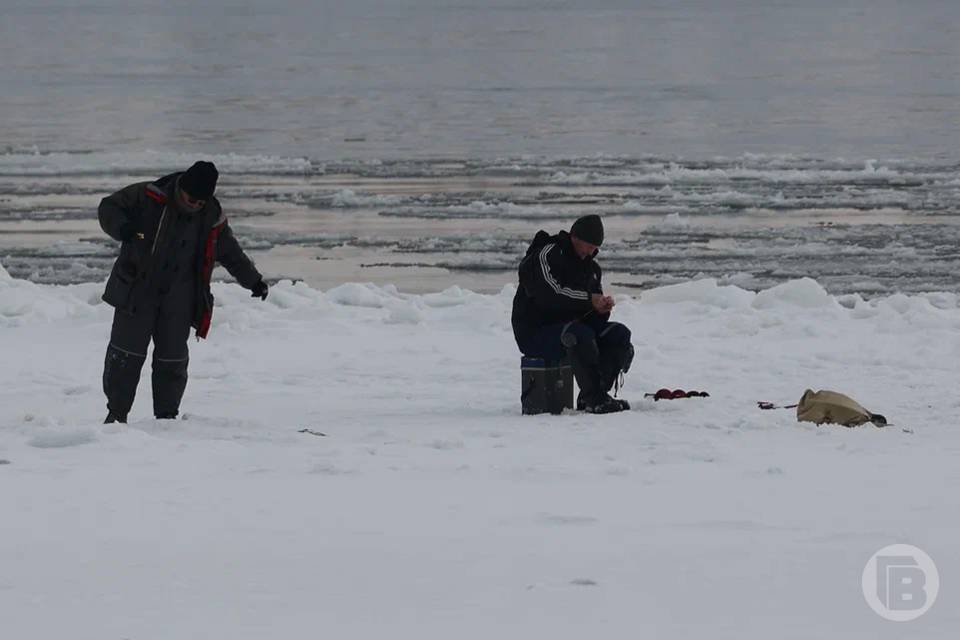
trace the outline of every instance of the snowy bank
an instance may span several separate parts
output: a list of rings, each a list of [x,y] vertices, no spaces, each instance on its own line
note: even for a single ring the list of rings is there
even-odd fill
[[[876,617],[863,601],[859,576],[870,554],[895,541],[922,546],[937,562],[944,586],[960,575],[956,412],[960,314],[955,294],[834,299],[813,280],[797,280],[757,293],[705,279],[618,298],[615,318],[631,326],[638,355],[624,390],[635,410],[614,416],[520,417],[518,355],[508,326],[513,286],[491,296],[458,289],[413,296],[389,287],[350,283],[325,292],[282,281],[262,303],[235,285],[216,284],[217,308],[209,341],[191,344],[191,368],[182,421],[152,421],[148,365],[128,427],[100,425],[105,411],[99,380],[112,311],[99,301],[101,285],[39,286],[0,274],[0,514],[0,620],[9,638],[331,637],[542,637],[879,638],[904,630]],[[755,401],[795,402],[807,387],[843,390],[895,423],[886,429],[845,429],[798,424],[790,411],[759,412]],[[932,611],[908,627],[915,637],[947,637],[960,621],[946,586]],[[708,389],[712,398],[653,403],[642,395],[663,386]]]

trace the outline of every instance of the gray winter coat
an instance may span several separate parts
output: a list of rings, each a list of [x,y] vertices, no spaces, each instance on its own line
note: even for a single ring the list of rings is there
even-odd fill
[[[173,212],[168,209],[168,202],[173,202],[179,172],[152,182],[144,182],[131,185],[103,199],[98,210],[100,225],[107,234],[121,242],[120,254],[113,267],[102,299],[121,312],[133,314],[151,292],[150,288],[155,275],[155,263],[159,263],[158,251],[164,246],[164,240]],[[213,296],[210,289],[210,280],[215,263],[220,262],[245,288],[250,289],[263,278],[239,245],[216,198],[211,197],[203,209],[194,215],[203,217],[198,227],[200,235],[195,263],[196,305],[193,324],[198,338],[205,338],[209,330],[213,308]]]

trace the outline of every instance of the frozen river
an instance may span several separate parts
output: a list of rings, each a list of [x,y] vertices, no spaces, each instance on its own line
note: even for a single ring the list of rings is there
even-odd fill
[[[585,211],[605,214],[613,231],[603,257],[613,283],[642,288],[708,274],[752,289],[809,274],[833,292],[956,290],[957,203],[960,198],[960,38],[960,7],[951,2],[763,2],[756,0],[683,3],[585,1],[523,2],[384,2],[174,3],[149,0],[33,3],[3,0],[0,7],[0,263],[15,275],[44,283],[103,279],[113,250],[95,225],[99,198],[131,181],[152,178],[206,156],[225,170],[220,193],[247,245],[268,273],[327,286],[350,280],[396,283],[404,290],[425,291],[455,283],[490,292],[510,280],[517,257],[539,226],[557,230]]]

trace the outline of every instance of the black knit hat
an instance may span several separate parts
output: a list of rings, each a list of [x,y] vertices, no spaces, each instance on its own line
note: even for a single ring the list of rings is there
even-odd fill
[[[602,245],[604,237],[604,230],[602,221],[599,215],[593,214],[584,216],[575,221],[570,230],[570,234],[584,241],[597,246]]]
[[[180,178],[179,184],[180,188],[194,198],[200,200],[207,200],[213,195],[219,174],[214,164],[210,162],[202,161],[198,161],[191,166]]]

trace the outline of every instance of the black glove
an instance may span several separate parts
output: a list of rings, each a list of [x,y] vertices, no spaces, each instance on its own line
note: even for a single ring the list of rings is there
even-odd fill
[[[268,293],[268,286],[262,279],[254,284],[251,289],[252,293],[251,297],[260,297],[262,301],[267,299]]]
[[[143,234],[138,232],[141,227],[141,220],[139,215],[129,215],[124,223],[120,227],[118,232],[120,240],[123,242],[128,242],[133,240],[136,238],[143,239]]]

